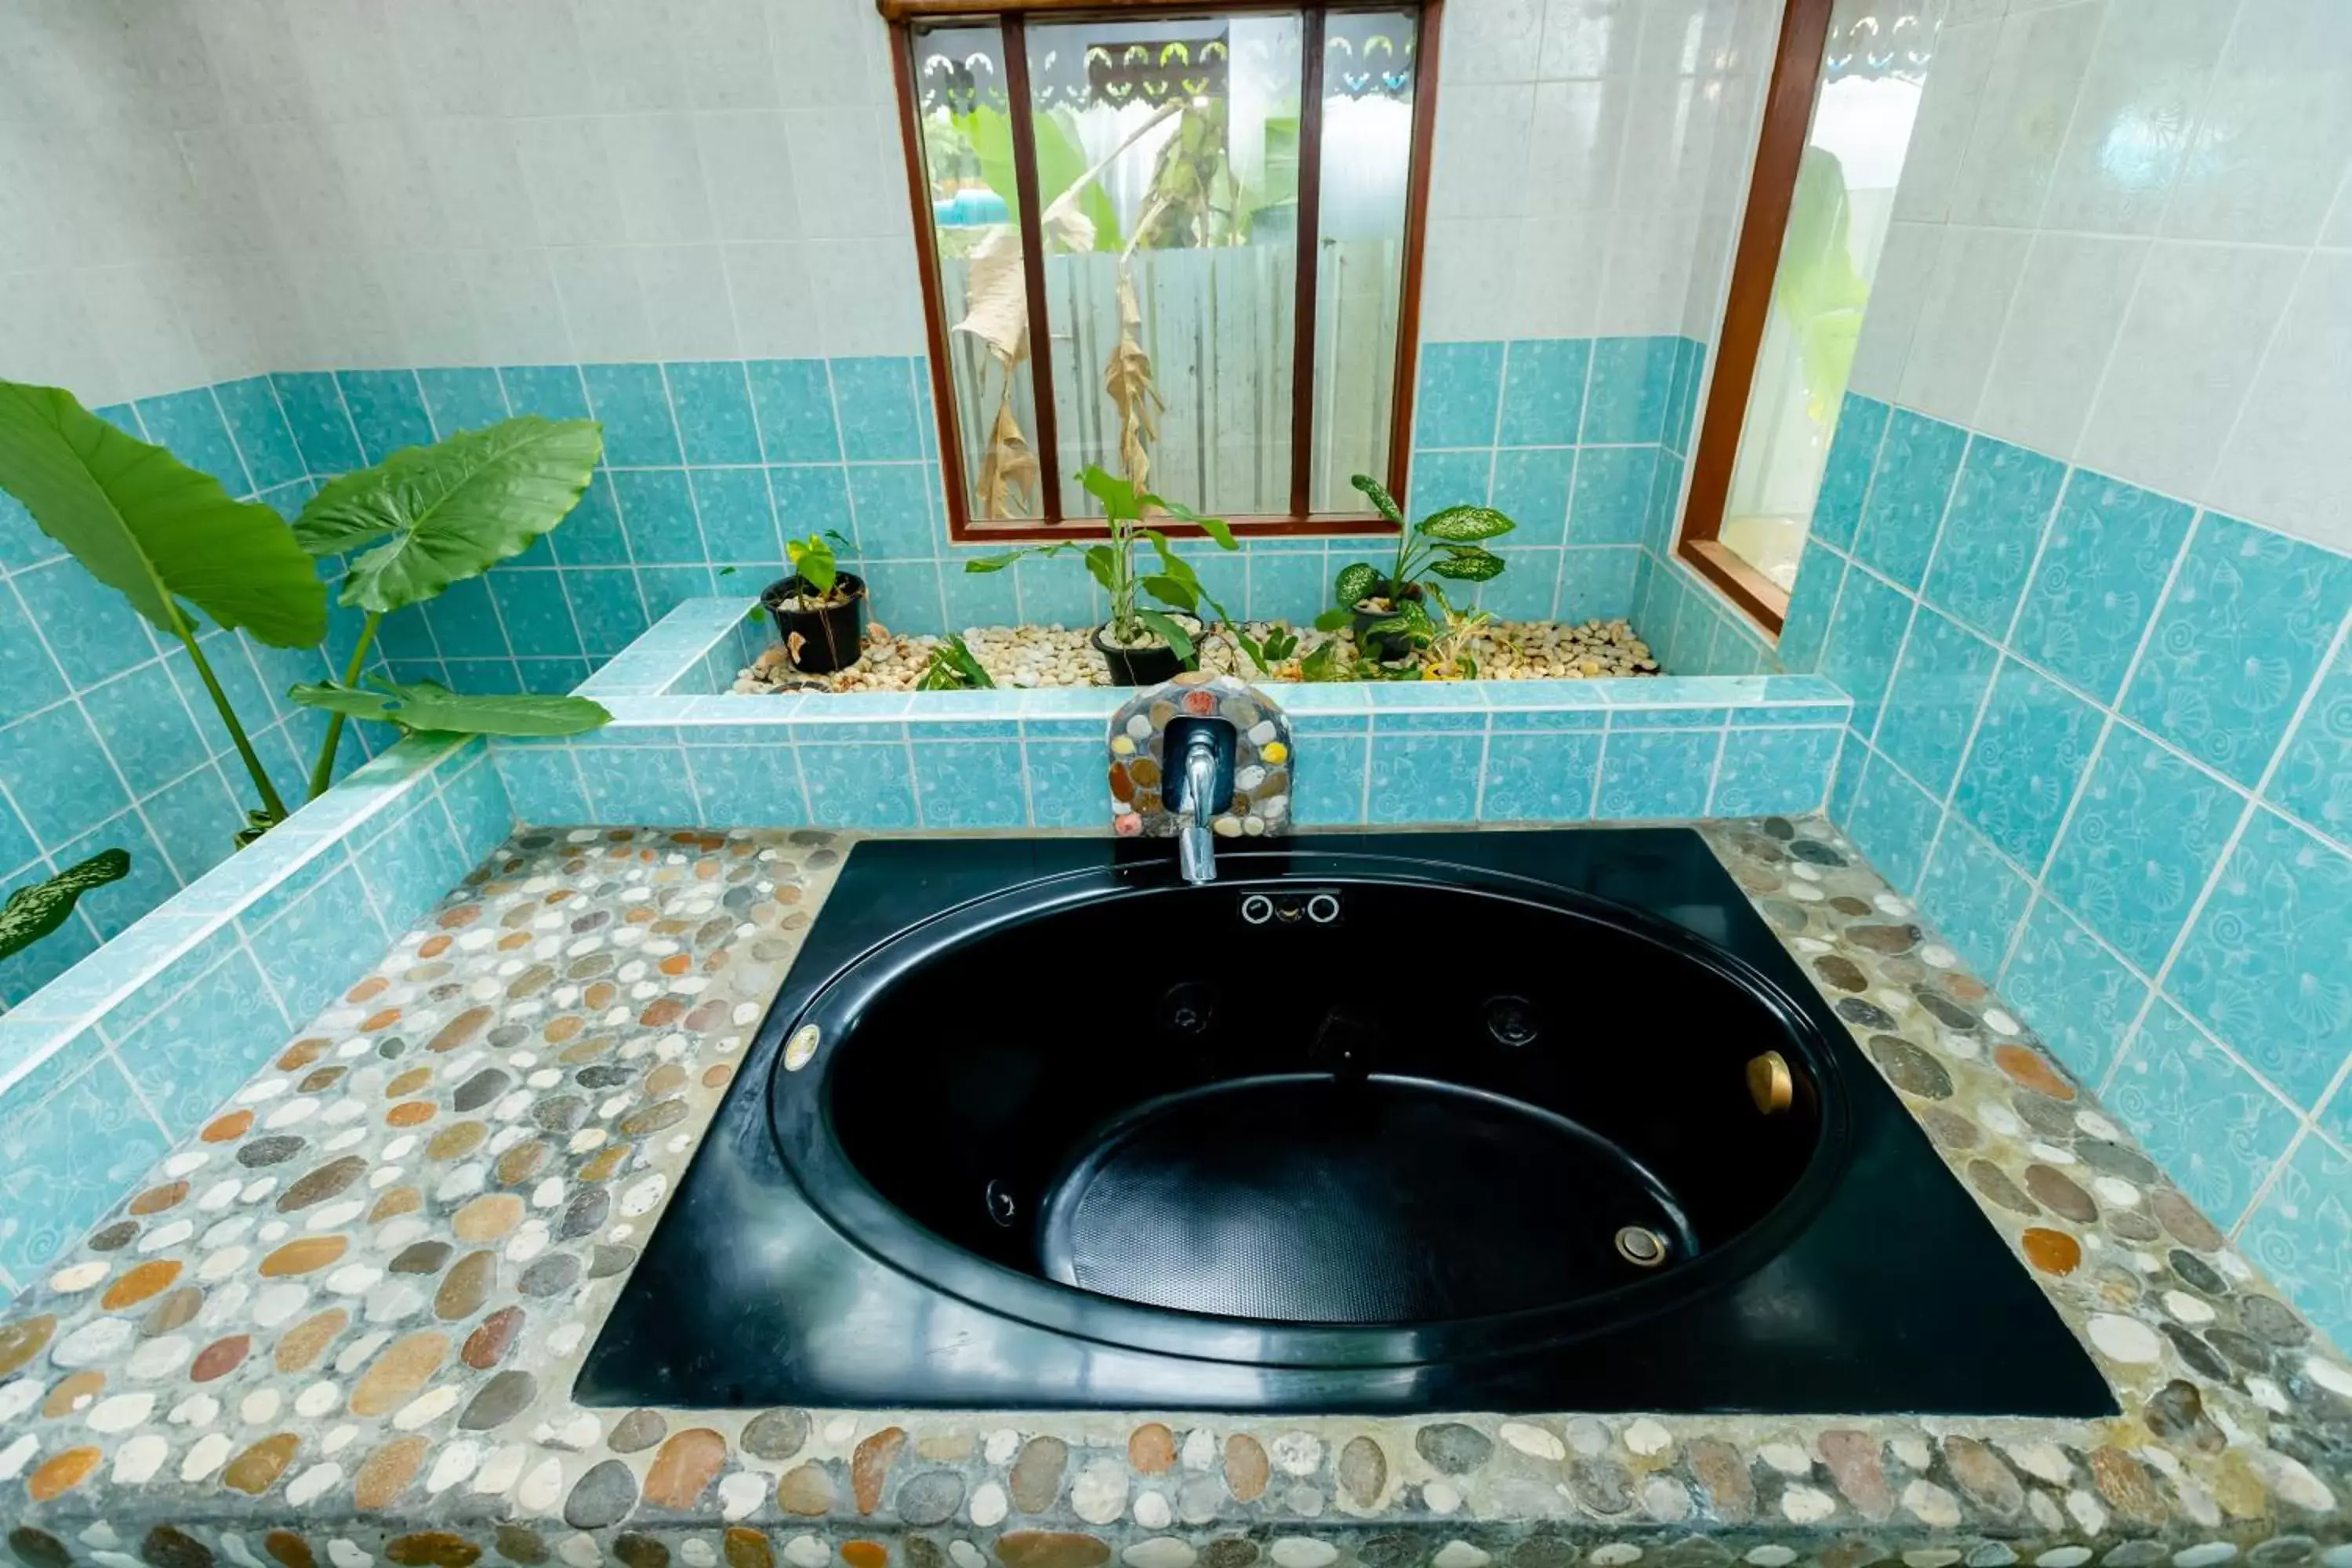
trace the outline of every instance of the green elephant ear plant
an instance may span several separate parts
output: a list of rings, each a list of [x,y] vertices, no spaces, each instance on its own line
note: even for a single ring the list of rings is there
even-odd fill
[[[1408,523],[1402,510],[1381,482],[1360,473],[1350,480],[1385,519],[1399,527],[1397,553],[1386,567],[1359,561],[1342,569],[1335,582],[1335,605],[1317,618],[1317,627],[1328,632],[1353,624],[1359,647],[1367,656],[1392,659],[1432,644],[1444,630],[1423,605],[1425,581],[1432,577],[1475,583],[1491,580],[1506,570],[1505,558],[1483,547],[1485,542],[1515,530],[1513,520],[1489,507],[1464,505],[1443,509],[1417,523]]]
[[[238,840],[247,843],[289,814],[198,639],[203,618],[277,648],[317,647],[328,631],[327,591],[313,558],[361,552],[344,575],[340,600],[367,616],[342,681],[295,687],[295,700],[334,714],[310,781],[312,797],[329,786],[341,727],[349,715],[457,733],[541,734],[580,732],[610,720],[601,706],[579,698],[462,697],[429,683],[356,685],[383,614],[421,602],[523,550],[573,509],[601,453],[601,437],[593,422],[518,419],[402,453],[326,485],[294,528],[265,503],[232,500],[217,480],[104,421],[62,389],[0,381],[0,488],[22,502],[38,527],[150,622],[182,643],[252,782],[258,802]]]
[[[611,714],[591,700],[573,697],[459,695],[432,682],[397,683],[377,675],[360,684],[366,659],[386,614],[424,602],[526,550],[574,510],[602,457],[601,429],[594,422],[520,416],[428,446],[402,449],[373,468],[349,472],[321,488],[293,524],[293,537],[312,558],[355,555],[347,565],[337,602],[364,613],[360,634],[341,680],[297,685],[289,692],[296,701],[332,715],[310,781],[312,798],[329,788],[342,727],[348,717],[383,721],[415,731],[544,736],[584,732],[608,721]]]

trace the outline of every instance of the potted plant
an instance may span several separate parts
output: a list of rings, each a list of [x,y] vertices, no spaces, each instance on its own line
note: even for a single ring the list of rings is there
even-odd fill
[[[1388,662],[1402,658],[1437,637],[1440,630],[1424,605],[1425,580],[1433,576],[1469,582],[1485,582],[1500,574],[1507,565],[1502,557],[1482,547],[1484,542],[1511,531],[1517,524],[1505,514],[1487,507],[1463,505],[1442,510],[1412,525],[1384,486],[1368,475],[1357,474],[1350,480],[1399,531],[1397,554],[1385,569],[1362,561],[1345,567],[1336,578],[1334,606],[1317,618],[1317,627],[1329,632],[1352,624],[1359,648],[1368,657]]]
[[[1157,510],[1199,527],[1223,550],[1239,549],[1228,524],[1139,489],[1129,481],[1091,465],[1079,475],[1081,483],[1104,507],[1109,537],[1106,542],[1057,542],[966,562],[967,573],[999,572],[1024,557],[1078,552],[1109,599],[1110,616],[1093,634],[1093,646],[1106,657],[1114,683],[1137,687],[1160,684],[1195,662],[1203,605],[1221,622],[1230,621],[1222,605],[1204,592],[1193,569],[1180,557],[1163,532],[1142,525],[1148,510]],[[1138,573],[1137,544],[1148,541],[1157,555],[1157,571]]]
[[[856,663],[862,654],[866,601],[866,584],[856,574],[840,572],[834,543],[849,544],[838,532],[829,531],[786,542],[793,574],[772,584],[761,595],[761,603],[771,614],[793,667],[805,673],[827,675]]]

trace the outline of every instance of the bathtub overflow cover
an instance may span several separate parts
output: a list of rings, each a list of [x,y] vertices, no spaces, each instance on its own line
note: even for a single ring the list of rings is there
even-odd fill
[[[1641,1268],[1655,1268],[1666,1260],[1667,1251],[1665,1242],[1658,1234],[1643,1226],[1629,1226],[1620,1229],[1615,1236],[1615,1249],[1626,1261]]]

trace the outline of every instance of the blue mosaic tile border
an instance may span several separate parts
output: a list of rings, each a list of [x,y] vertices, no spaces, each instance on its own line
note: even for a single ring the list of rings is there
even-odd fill
[[[0,1020],[0,1293],[20,1287],[252,1073],[257,1039],[285,1039],[376,962],[394,937],[433,906],[510,832],[515,816],[484,742],[414,740],[395,747],[120,933]]]
[[[2352,1333],[2352,558],[1902,407],[1847,397],[1780,652],[1790,668],[1818,670],[1853,696],[1853,718],[1832,795],[1831,814],[2003,992],[2206,1209],[2339,1342]]]

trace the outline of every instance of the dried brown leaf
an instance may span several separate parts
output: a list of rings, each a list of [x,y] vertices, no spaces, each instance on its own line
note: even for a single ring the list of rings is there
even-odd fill
[[[1106,366],[1105,388],[1118,415],[1120,460],[1125,478],[1139,490],[1148,486],[1150,463],[1149,442],[1158,440],[1156,412],[1166,406],[1153,379],[1150,360],[1139,342],[1140,311],[1132,277],[1123,258],[1117,288],[1120,333]]]

